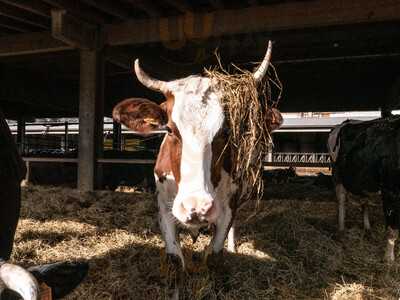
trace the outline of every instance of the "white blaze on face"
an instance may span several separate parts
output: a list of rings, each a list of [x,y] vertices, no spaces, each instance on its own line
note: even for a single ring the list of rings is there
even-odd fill
[[[212,150],[211,145],[214,138],[223,125],[224,115],[219,95],[213,90],[210,79],[198,76],[191,76],[184,79],[173,81],[168,83],[168,87],[174,93],[174,105],[172,113],[172,119],[176,125],[182,138],[181,177],[178,193],[173,204],[173,214],[181,221],[186,223],[189,211],[199,213],[208,209],[210,205],[214,208],[206,218],[207,221],[214,222],[220,210],[220,204],[215,202],[215,192],[211,180],[211,172]]]

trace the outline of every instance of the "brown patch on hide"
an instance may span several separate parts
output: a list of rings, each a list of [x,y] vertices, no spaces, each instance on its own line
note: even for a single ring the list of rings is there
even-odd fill
[[[155,172],[159,178],[161,182],[165,179],[165,175],[172,172],[173,175],[177,184],[180,182],[180,178],[181,176],[180,171],[181,159],[182,145],[181,136],[177,127],[175,123],[172,121],[171,116],[174,103],[174,96],[171,94],[166,94],[167,100],[159,106],[167,113],[168,119],[167,125],[171,131],[165,137],[160,149],[155,167]]]
[[[231,149],[227,143],[227,135],[222,131],[214,137],[212,144],[212,151],[211,174],[211,181],[215,189],[217,187],[221,179],[221,173],[222,167],[229,175],[231,171],[231,157],[230,153]]]

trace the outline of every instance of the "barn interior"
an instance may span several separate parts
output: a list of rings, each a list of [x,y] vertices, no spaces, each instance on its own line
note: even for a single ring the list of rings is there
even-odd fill
[[[7,118],[23,122],[38,118],[79,117],[79,187],[84,190],[91,190],[96,187],[97,160],[102,156],[102,130],[103,116],[110,117],[113,106],[126,97],[145,97],[161,102],[161,95],[144,88],[137,80],[132,71],[132,64],[135,58],[140,58],[143,69],[156,78],[169,80],[201,72],[206,68],[217,64],[215,52],[219,53],[223,65],[227,68],[233,63],[242,68],[253,69],[264,55],[268,40],[274,40],[272,61],[285,88],[278,107],[284,112],[370,110],[377,110],[383,107],[397,108],[400,84],[398,66],[400,60],[399,2],[386,0],[355,1],[351,2],[319,0],[292,1],[260,0],[236,1],[210,0],[167,0],[151,1],[133,0],[103,1],[83,0],[0,0],[0,74],[2,85],[0,92],[0,105]]]
[[[166,271],[163,267],[163,242],[157,222],[157,207],[153,194],[131,189],[126,194],[123,185],[117,192],[100,189],[105,178],[119,179],[104,166],[114,165],[120,175],[153,178],[151,166],[155,161],[142,156],[140,161],[119,152],[114,156],[105,157],[105,149],[120,149],[121,145],[121,129],[115,124],[103,124],[103,117],[110,117],[113,106],[126,97],[143,97],[162,102],[162,96],[143,87],[133,74],[132,65],[135,58],[140,58],[143,69],[156,78],[168,80],[197,73],[217,64],[216,49],[225,68],[232,64],[252,70],[264,56],[268,40],[274,40],[272,59],[284,88],[278,107],[284,113],[315,112],[376,111],[382,108],[398,109],[400,93],[400,0],[358,0],[348,1],[314,0],[0,0],[0,108],[9,120],[14,120],[18,144],[24,146],[24,125],[36,119],[72,118],[80,124],[59,123],[52,129],[74,133],[58,137],[70,153],[49,157],[24,157],[28,168],[41,163],[46,174],[54,179],[63,171],[70,182],[77,183],[78,189],[67,188],[56,181],[51,187],[29,184],[22,189],[22,208],[12,261],[27,267],[57,261],[90,261],[89,277],[66,299],[167,299]],[[272,179],[276,183],[266,186],[265,201],[261,201],[256,215],[253,207],[247,206],[238,215],[237,253],[225,253],[225,263],[214,273],[196,265],[196,261],[210,240],[208,235],[202,233],[195,245],[187,233],[182,239],[185,257],[195,260],[183,290],[188,299],[398,299],[400,282],[399,255],[391,268],[383,262],[385,228],[379,196],[370,198],[372,229],[369,238],[363,230],[360,202],[348,202],[347,231],[342,241],[336,236],[337,222],[334,190],[329,176],[297,176],[289,173]],[[302,132],[293,127],[276,134],[276,144],[281,151],[322,152],[328,130],[326,126],[319,132]]]

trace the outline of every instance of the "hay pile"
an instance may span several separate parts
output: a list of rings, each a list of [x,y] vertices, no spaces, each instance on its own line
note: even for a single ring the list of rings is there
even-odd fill
[[[318,197],[305,200],[269,200],[261,202],[259,214],[238,228],[238,254],[226,254],[224,263],[215,271],[208,272],[200,267],[199,257],[210,237],[202,234],[194,246],[189,236],[181,235],[185,256],[194,256],[195,262],[184,287],[185,299],[337,299],[397,299],[400,295],[400,263],[389,269],[381,261],[385,234],[380,207],[375,208],[371,219],[373,226],[372,238],[368,239],[363,237],[360,207],[349,204],[348,225],[349,229],[343,243],[335,239],[336,220],[335,203]],[[164,276],[160,271],[163,244],[157,223],[157,208],[153,196],[145,193],[118,193],[101,191],[81,197],[76,190],[58,188],[29,186],[23,189],[23,207],[12,260],[26,266],[63,260],[88,260],[91,267],[87,278],[80,287],[71,294],[67,299],[165,299],[166,287]],[[244,219],[252,209],[245,207],[238,220]]]
[[[224,106],[229,129],[229,134],[227,144],[224,150],[231,151],[233,164],[231,172],[232,177],[242,190],[240,202],[244,202],[250,199],[261,200],[263,193],[263,182],[261,174],[264,158],[272,141],[268,124],[272,120],[268,120],[268,108],[273,102],[276,107],[279,100],[282,86],[272,64],[260,84],[256,82],[251,72],[240,69],[233,65],[237,72],[232,74],[225,70],[222,66],[218,56],[219,68],[205,70],[205,75],[210,78],[215,84],[222,95],[222,102]],[[272,83],[279,88],[278,100],[272,101],[271,84]]]

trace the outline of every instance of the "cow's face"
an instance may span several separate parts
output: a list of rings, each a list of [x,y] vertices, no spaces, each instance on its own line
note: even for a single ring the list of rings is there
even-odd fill
[[[224,135],[224,110],[221,103],[221,95],[209,78],[200,76],[190,76],[182,79],[166,82],[153,79],[144,72],[136,60],[135,65],[135,72],[140,82],[151,89],[162,92],[167,100],[160,105],[144,99],[129,99],[120,103],[114,108],[113,115],[114,119],[122,123],[131,129],[147,134],[163,128],[169,131],[163,143],[169,143],[169,152],[172,174],[177,185],[177,192],[172,205],[172,213],[179,221],[189,226],[196,226],[208,223],[215,223],[222,211],[222,203],[216,199],[215,190],[218,185],[213,178],[213,172],[218,172],[215,162],[220,157],[223,147],[216,147],[215,144],[222,144],[221,139]],[[277,111],[273,111],[271,118],[277,117]]]
[[[210,79],[198,76],[195,76],[169,83],[173,92],[174,98],[174,104],[171,115],[171,121],[176,127],[181,138],[181,147],[180,180],[178,184],[178,192],[174,201],[172,209],[173,215],[179,220],[184,223],[192,223],[205,222],[214,223],[219,214],[221,209],[221,203],[215,200],[215,188],[211,182],[212,156],[221,154],[219,153],[212,153],[212,143],[216,135],[222,128],[224,121],[224,114],[220,99],[220,95],[215,91],[211,85]]]

